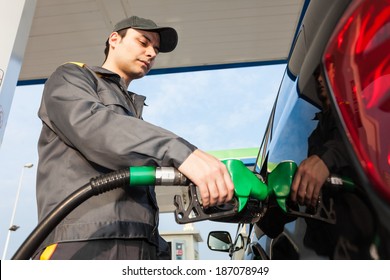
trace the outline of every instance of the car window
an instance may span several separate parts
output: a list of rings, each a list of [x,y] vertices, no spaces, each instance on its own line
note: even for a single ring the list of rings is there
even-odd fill
[[[293,98],[289,98],[283,109],[284,113],[281,117],[277,127],[274,127],[274,133],[272,142],[268,148],[272,151],[268,156],[268,168],[270,172],[274,165],[287,160],[292,160],[298,164],[307,156],[308,138],[318,122],[314,118],[318,109],[310,103],[294,94]]]

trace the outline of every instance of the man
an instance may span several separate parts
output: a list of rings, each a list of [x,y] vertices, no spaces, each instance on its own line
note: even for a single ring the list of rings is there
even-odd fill
[[[306,218],[307,227],[304,239],[305,246],[314,249],[316,253],[334,259],[371,259],[370,248],[374,240],[375,232],[375,217],[371,206],[360,186],[356,184],[353,192],[342,188],[338,190],[332,189],[323,189],[324,184],[331,173],[343,177],[347,177],[357,182],[355,173],[352,167],[351,162],[344,145],[331,108],[329,92],[326,85],[324,74],[319,66],[314,74],[317,84],[317,93],[322,105],[322,111],[317,113],[315,119],[319,123],[308,139],[308,158],[302,161],[295,175],[291,188],[291,199],[302,205],[307,205],[309,211],[316,208],[321,191],[322,195],[321,199],[325,205],[329,205],[330,198],[334,201],[333,209],[336,214],[336,224],[330,224]],[[329,79],[334,79],[331,71]]]
[[[175,167],[198,186],[204,207],[222,204],[231,200],[233,196],[234,187],[226,168],[219,160],[197,148],[189,142],[166,130],[142,120],[142,113],[145,97],[126,91],[131,82],[146,75],[153,66],[158,53],[172,52],[177,45],[178,35],[172,27],[160,27],[150,20],[132,16],[116,24],[106,43],[106,59],[101,67],[90,67],[83,64],[68,63],[61,66],[52,74],[45,85],[39,116],[42,120],[43,126],[38,145],[39,153],[39,161],[37,179],[37,196],[39,221],[43,219],[51,210],[69,194],[87,182],[93,177],[130,166],[140,166],[147,165]],[[129,189],[117,189],[89,199],[68,215],[46,239],[34,258],[47,259],[157,259],[163,252],[159,248],[167,247],[158,232],[158,209],[153,185]]]
[[[316,114],[315,119],[319,121],[317,126],[308,139],[308,158],[302,161],[294,177],[291,189],[291,200],[300,202],[300,204],[315,207],[317,204],[321,189],[332,171],[339,175],[348,172],[347,175],[350,175],[350,161],[346,153],[334,118],[330,106],[329,93],[326,86],[324,74],[318,66],[313,76],[315,77],[317,94],[322,104],[322,111]]]

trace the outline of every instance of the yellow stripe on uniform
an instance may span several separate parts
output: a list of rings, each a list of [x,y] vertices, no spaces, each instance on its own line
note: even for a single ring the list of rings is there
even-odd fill
[[[71,64],[75,64],[79,66],[80,67],[84,67],[85,63],[79,62],[68,62],[64,64],[70,63]]]
[[[55,251],[58,244],[56,243],[51,245],[50,245],[46,247],[44,251],[42,253],[40,257],[40,260],[50,260],[50,259]]]

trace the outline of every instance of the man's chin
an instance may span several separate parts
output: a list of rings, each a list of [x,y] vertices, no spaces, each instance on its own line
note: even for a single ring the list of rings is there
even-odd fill
[[[134,72],[132,76],[133,80],[138,79],[139,79],[145,76],[149,71],[140,71],[142,72],[135,73]]]

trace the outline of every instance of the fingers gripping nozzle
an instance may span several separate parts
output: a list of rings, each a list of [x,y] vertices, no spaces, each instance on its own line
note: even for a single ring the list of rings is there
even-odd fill
[[[176,207],[175,214],[175,218],[177,223],[181,224],[204,220],[216,220],[223,219],[234,216],[245,208],[248,203],[248,201],[251,197],[256,198],[259,200],[264,200],[269,193],[268,187],[251,171],[239,160],[228,160],[222,161],[226,166],[235,187],[233,200],[231,202],[221,205],[204,208],[198,195],[195,185],[189,185],[188,192],[189,202],[185,205],[180,195],[176,195],[174,199],[174,203]],[[255,213],[257,211],[251,211],[251,213]]]
[[[237,205],[233,200],[231,204],[225,204],[220,206],[216,206],[205,208],[202,206],[201,201],[198,195],[196,186],[192,184],[188,188],[188,196],[189,200],[188,205],[185,205],[180,195],[175,195],[174,199],[175,211],[175,219],[178,224],[182,224],[205,220],[214,220],[219,218],[223,218],[235,215],[237,212]]]
[[[292,162],[283,162],[279,164],[269,176],[269,185],[266,184],[250,170],[239,160],[231,159],[222,161],[226,166],[235,187],[233,200],[227,204],[206,208],[203,207],[196,191],[196,187],[191,185],[188,191],[189,201],[188,205],[184,205],[182,197],[178,195],[174,197],[174,203],[176,207],[175,214],[176,222],[180,224],[204,220],[220,220],[227,221],[225,219],[239,214],[249,220],[254,220],[259,218],[264,209],[264,204],[262,202],[267,200],[269,196],[274,196],[279,206],[286,212],[286,199],[288,198],[293,177],[296,170],[296,164]],[[245,216],[241,213],[245,211]]]

